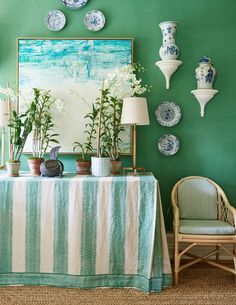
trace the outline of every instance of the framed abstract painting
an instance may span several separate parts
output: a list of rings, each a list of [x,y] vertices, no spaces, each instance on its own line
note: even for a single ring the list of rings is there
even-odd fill
[[[99,96],[103,78],[110,74],[115,70],[130,64],[133,62],[133,38],[121,39],[100,39],[42,38],[17,38],[17,44],[18,70],[18,84],[20,93],[19,104],[19,111],[21,111],[24,101],[30,94],[33,88],[39,88],[49,90],[52,95],[63,101],[66,106],[64,111],[54,115],[56,127],[55,132],[59,134],[58,140],[60,143],[62,153],[73,153],[73,143],[76,141],[84,142],[86,134],[84,134],[86,121],[84,118],[89,111],[92,104]],[[121,154],[131,154],[131,139],[130,130],[128,127],[122,135],[122,139]],[[30,138],[25,145],[25,152],[31,152],[32,148]]]

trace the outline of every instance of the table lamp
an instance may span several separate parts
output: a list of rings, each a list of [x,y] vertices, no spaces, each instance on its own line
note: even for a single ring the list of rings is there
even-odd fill
[[[143,171],[146,170],[142,167],[137,168],[136,165],[136,125],[149,125],[149,118],[146,98],[140,97],[130,97],[124,99],[123,104],[121,119],[121,124],[128,125],[132,125],[133,127],[133,144],[133,167],[126,167],[124,168],[124,172],[128,171],[132,171],[136,176],[138,169]]]
[[[8,102],[5,100],[0,100],[0,119],[1,137],[1,160],[0,169],[3,169],[5,165],[5,159],[4,161],[5,155],[5,141],[6,129],[8,122]]]

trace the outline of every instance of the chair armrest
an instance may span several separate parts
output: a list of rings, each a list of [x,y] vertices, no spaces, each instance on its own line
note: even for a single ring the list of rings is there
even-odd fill
[[[220,218],[221,219],[226,222],[233,226],[236,230],[236,210],[229,202],[224,192],[222,191],[218,194],[220,194],[219,202],[220,208],[221,211],[219,212],[221,213]]]
[[[236,228],[236,210],[233,206],[229,204],[228,209],[228,213],[227,222],[234,226],[235,230]]]
[[[173,224],[174,228],[174,232],[177,233],[179,232],[179,209],[177,201],[177,192],[175,187],[172,191],[171,196],[171,201],[173,209],[174,222]]]

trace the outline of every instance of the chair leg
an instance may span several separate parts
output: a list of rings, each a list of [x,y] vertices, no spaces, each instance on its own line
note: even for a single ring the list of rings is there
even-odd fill
[[[220,257],[220,253],[218,252],[216,254],[216,261],[218,261]],[[220,248],[217,244],[216,249],[218,251],[219,251]]]
[[[179,244],[177,238],[175,238],[174,249],[174,285],[177,286],[178,284],[178,278],[180,262],[179,248]]]
[[[177,286],[178,284],[178,273],[176,272],[174,272],[174,286]]]
[[[233,256],[234,263],[235,277],[235,286],[236,284],[236,245],[234,242],[233,246],[233,250],[234,258]]]

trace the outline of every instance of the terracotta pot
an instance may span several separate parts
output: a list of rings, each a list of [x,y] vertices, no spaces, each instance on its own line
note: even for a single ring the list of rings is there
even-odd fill
[[[87,174],[91,174],[91,162],[89,161],[76,161],[76,164],[77,174],[85,175]]]
[[[6,162],[7,172],[8,172],[8,176],[14,177],[18,177],[19,175],[20,166],[20,162]]]
[[[30,174],[33,176],[37,176],[41,175],[40,168],[41,163],[45,160],[42,158],[36,158],[34,159],[28,159],[28,163],[30,170]]]
[[[120,160],[116,161],[118,160],[111,160],[110,163],[111,167],[110,168],[111,174],[115,175],[119,175],[121,171],[121,166],[122,162]]]

